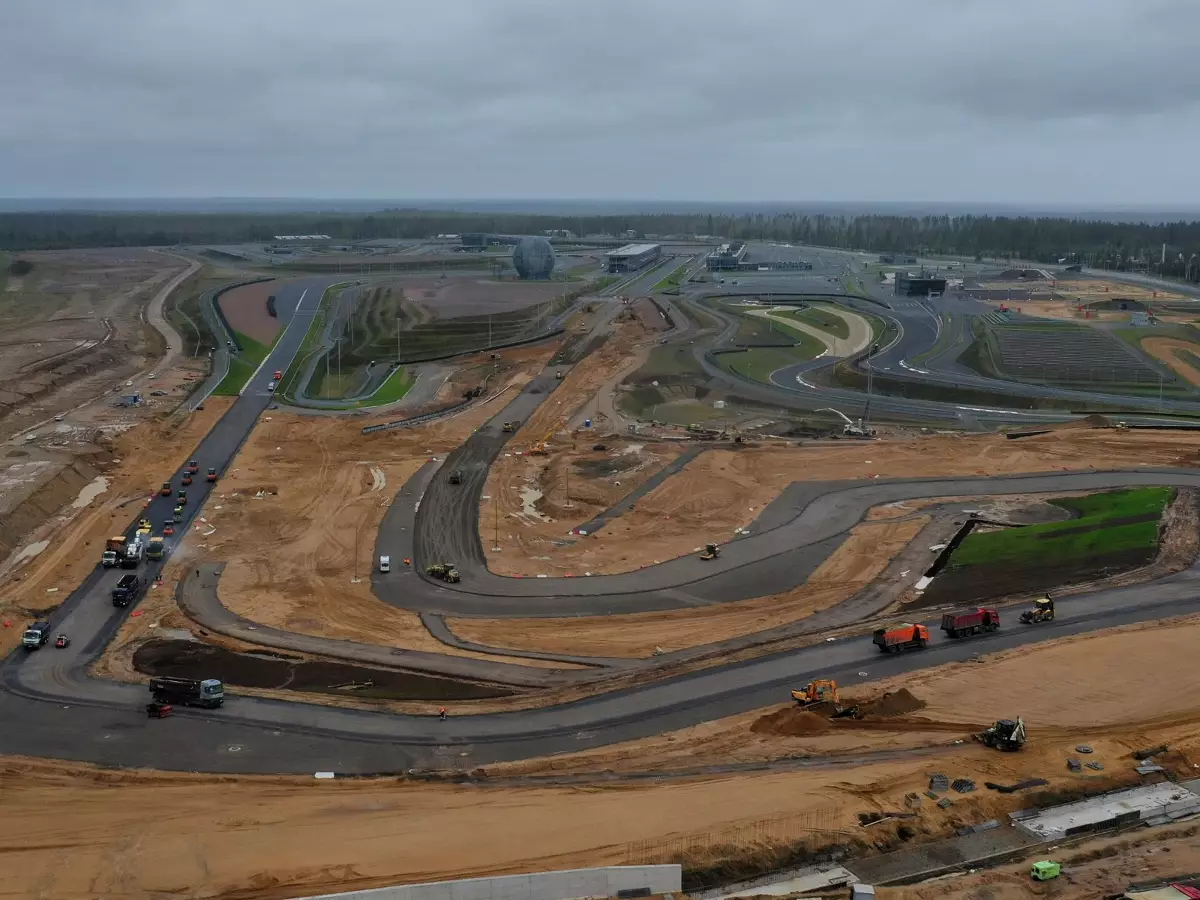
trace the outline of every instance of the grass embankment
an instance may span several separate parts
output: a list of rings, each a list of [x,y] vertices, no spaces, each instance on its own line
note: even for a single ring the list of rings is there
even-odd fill
[[[690,265],[690,262],[685,262],[677,267],[670,273],[655,284],[651,290],[651,293],[677,293],[680,285]]]
[[[964,604],[992,597],[1034,592],[1108,576],[1149,563],[1156,554],[1160,536],[1159,527],[1165,509],[1175,496],[1173,487],[1148,487],[1051,500],[1051,504],[1070,511],[1074,517],[1069,520],[969,534],[952,554],[945,569],[934,580],[917,605],[930,606],[948,602]]]
[[[273,345],[265,345],[239,332],[234,331],[235,340],[241,351],[239,355],[230,357],[229,371],[214,391],[215,395],[235,396],[244,388],[255,371],[271,351]]]

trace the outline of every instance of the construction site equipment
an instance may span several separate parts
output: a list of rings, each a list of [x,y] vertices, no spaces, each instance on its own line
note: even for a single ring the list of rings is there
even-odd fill
[[[223,683],[215,679],[205,679],[201,680],[161,676],[155,676],[150,679],[149,688],[155,702],[161,704],[176,704],[214,709],[223,705]]]
[[[1023,719],[1019,718],[1015,720],[998,720],[993,725],[981,732],[973,734],[972,737],[986,746],[1008,752],[1018,751],[1027,742],[1027,735]]]
[[[1045,881],[1057,878],[1061,873],[1061,864],[1053,861],[1044,860],[1034,862],[1031,867],[1030,875],[1034,880]]]
[[[173,521],[176,523],[181,523],[183,520],[183,506],[178,505],[173,508]]]
[[[993,609],[977,608],[979,609],[944,614],[941,623],[941,629],[952,638],[960,638],[966,636],[995,631],[1000,628],[1000,620],[998,612]]]
[[[560,418],[539,438],[532,443],[528,452],[533,455],[546,455],[548,452],[547,445],[547,441],[565,424],[566,420]]]
[[[133,573],[124,574],[111,591],[112,604],[117,607],[125,607],[136,598],[141,588],[141,582],[138,576]]]
[[[1021,624],[1037,624],[1052,621],[1055,615],[1053,598],[1048,594],[1043,598],[1036,600],[1032,609],[1028,609],[1021,613],[1020,620]]]
[[[122,568],[136,568],[142,561],[145,551],[145,545],[139,533],[132,542],[128,543],[120,560],[120,564]]]
[[[50,623],[43,621],[33,623],[27,628],[23,634],[22,639],[22,645],[25,650],[31,652],[40,648],[48,642],[50,631]]]
[[[457,583],[460,579],[459,573],[453,563],[436,563],[427,566],[426,573],[431,576],[442,580],[448,583]]]
[[[564,376],[563,370],[556,370],[555,376],[556,380],[561,380]]]
[[[699,558],[702,560],[712,560],[718,558],[720,555],[720,548],[715,544],[709,543],[711,544],[706,544],[704,549],[701,553]]]
[[[163,558],[165,553],[165,544],[163,536],[154,536],[149,539],[146,551],[147,558],[157,560]]]
[[[476,398],[482,395],[484,391],[483,386],[476,386],[476,387],[465,389],[462,393],[462,397],[467,400]]]
[[[455,469],[450,474],[448,478],[448,483],[455,485],[461,484],[463,480],[463,469]]]
[[[857,717],[860,708],[856,705],[845,707],[841,705],[836,680],[820,679],[811,682],[801,689],[793,689],[790,694],[798,706],[807,711],[819,711],[827,713],[833,718]]]
[[[864,422],[861,418],[856,421],[852,420],[840,411],[832,408],[823,408],[815,411],[819,412],[824,411],[831,412],[838,416],[843,422],[842,432],[843,436],[857,438],[870,438],[877,436],[877,431],[864,424]]]
[[[196,474],[199,470],[199,465],[197,461],[193,459],[189,463],[185,471],[190,474]]]
[[[178,494],[176,499],[177,505],[182,506],[186,504],[187,500],[187,492],[184,490],[180,490]]]
[[[166,519],[163,523],[162,530],[164,536],[170,536],[174,534],[174,523],[173,519]]]
[[[192,475],[189,473],[185,473],[181,479],[181,484],[185,486],[190,486],[193,481]]]
[[[502,426],[502,431],[505,433],[511,433],[515,431],[517,426],[519,423],[515,421],[505,421]]]
[[[886,628],[877,629],[873,635],[873,642],[883,653],[896,653],[914,649],[924,649],[929,641],[928,629],[924,625],[905,623]]]
[[[101,563],[104,568],[110,568],[120,565],[124,555],[126,540],[125,535],[118,535],[109,538],[106,542],[106,546],[102,556]]]
[[[136,531],[136,535],[149,535],[152,529],[150,521],[146,518],[141,518],[138,523]]]
[[[206,481],[210,483],[215,483],[217,480],[217,473],[216,468],[210,467],[207,471],[206,477]]]
[[[172,493],[173,490],[171,482],[163,482],[159,492],[161,496],[165,496],[169,497]]]

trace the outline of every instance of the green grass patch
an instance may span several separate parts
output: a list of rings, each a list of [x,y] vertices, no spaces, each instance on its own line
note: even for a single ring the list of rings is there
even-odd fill
[[[952,568],[1002,563],[1008,565],[1043,565],[1048,561],[1066,568],[1079,561],[1155,547],[1158,540],[1158,526],[1163,512],[1176,493],[1172,488],[1152,487],[1116,491],[1079,497],[1054,499],[1051,503],[1076,513],[1078,517],[1066,521],[1042,524],[969,535],[953,553],[950,562]]]
[[[677,267],[670,273],[653,286],[650,293],[662,293],[672,291],[677,291],[690,265],[690,262],[685,262]]]
[[[231,357],[229,370],[213,393],[227,396],[237,395],[245,386],[255,371],[270,352],[272,348],[257,341],[239,332],[234,331],[235,339],[241,350],[240,355]]]
[[[771,384],[770,375],[777,370],[812,359],[813,355],[808,354],[797,348],[760,347],[733,353],[721,354],[715,357],[720,366],[735,374],[763,384]]]
[[[401,367],[393,371],[374,394],[370,397],[358,402],[357,406],[361,407],[382,405],[398,401],[406,395],[415,383],[415,379],[406,368]]]

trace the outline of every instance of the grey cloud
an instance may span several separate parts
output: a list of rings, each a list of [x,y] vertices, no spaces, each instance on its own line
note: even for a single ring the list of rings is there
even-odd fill
[[[394,0],[104,0],[9,0],[0,41],[0,196],[240,195],[402,197],[644,197],[648,199],[955,199],[1134,203],[1194,200],[1200,184],[1180,146],[1199,139],[1200,60],[1187,46],[1200,25],[1200,6],[1186,0],[809,0],[604,0],[443,0],[435,4]],[[1169,148],[1129,138],[1130,132],[1170,135]]]

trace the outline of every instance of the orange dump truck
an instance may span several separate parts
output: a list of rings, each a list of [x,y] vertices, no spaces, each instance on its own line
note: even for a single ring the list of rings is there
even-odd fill
[[[923,649],[929,643],[929,636],[928,629],[923,625],[906,623],[876,630],[873,636],[873,642],[883,653],[896,653],[916,649]]]

